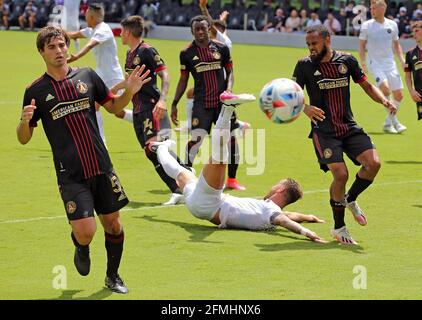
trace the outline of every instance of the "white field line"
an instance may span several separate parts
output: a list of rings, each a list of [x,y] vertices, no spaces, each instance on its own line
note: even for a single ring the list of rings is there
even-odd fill
[[[19,219],[0,221],[0,224],[7,224],[20,223],[36,221],[45,220],[52,220],[66,218],[64,214],[59,216],[45,217],[39,217],[24,219]],[[375,187],[405,184],[415,184],[422,183],[422,180],[415,180],[411,181],[391,182],[376,183],[370,187]],[[165,208],[169,206],[159,205],[157,206],[153,206],[137,208],[128,208],[119,210],[123,212],[130,211],[140,211],[156,209]],[[308,194],[321,193],[328,192],[328,189],[318,189],[316,190],[304,191],[304,194]],[[182,204],[176,206],[184,206]],[[258,198],[260,197],[255,197]],[[170,206],[173,207],[175,206]]]

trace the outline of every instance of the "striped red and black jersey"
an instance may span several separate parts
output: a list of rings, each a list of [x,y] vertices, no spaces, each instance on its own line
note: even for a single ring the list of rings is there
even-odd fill
[[[145,65],[145,71],[150,70],[149,76],[153,79],[141,87],[141,90],[136,94],[132,98],[134,112],[137,113],[145,110],[149,108],[153,108],[158,101],[161,93],[157,86],[157,73],[166,69],[166,65],[158,53],[156,49],[143,41],[133,50],[127,51],[125,67],[126,72],[130,74],[138,65]]]
[[[112,164],[100,135],[96,118],[95,102],[103,105],[114,97],[99,76],[90,68],[70,68],[65,80],[57,81],[46,73],[40,78],[27,87],[24,95],[23,106],[29,105],[34,98],[36,107],[33,117],[30,122],[30,126],[35,127],[38,121],[42,121],[44,130],[52,149],[54,163],[59,184],[83,181],[97,175],[110,172],[112,168]]]
[[[414,88],[420,93],[422,94],[422,50],[417,46],[407,52],[406,53],[406,57],[405,61],[406,61],[405,71],[408,72],[412,72]]]
[[[185,49],[181,51],[180,56],[181,73],[191,73],[194,79],[194,98],[195,104],[199,103],[205,106],[205,108],[214,108],[218,107],[220,94],[226,90],[227,84],[225,77],[224,69],[228,70],[232,69],[232,61],[229,48],[222,43],[210,40],[208,47],[203,48],[198,47],[194,41]]]
[[[325,118],[323,122],[318,121],[316,125],[311,123],[314,129],[323,133],[340,137],[346,135],[352,127],[358,127],[353,115],[350,104],[350,77],[356,83],[364,82],[367,78],[355,57],[348,53],[338,52],[334,51],[331,61],[320,63],[313,63],[309,56],[297,62],[293,75],[293,80],[297,82],[302,88],[306,88],[310,101],[310,105],[316,106],[325,112]]]

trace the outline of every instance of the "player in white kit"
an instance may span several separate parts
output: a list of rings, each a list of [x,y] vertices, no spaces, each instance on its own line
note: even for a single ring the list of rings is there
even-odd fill
[[[112,31],[109,25],[104,22],[104,8],[102,4],[91,3],[89,6],[85,16],[88,27],[76,32],[69,32],[68,34],[71,39],[86,38],[90,39],[86,45],[77,53],[71,55],[67,62],[73,62],[84,56],[92,49],[96,60],[96,72],[105,83],[109,89],[124,80],[123,73],[119,61],[117,51],[117,45]],[[96,114],[101,136],[104,142],[106,142],[103,125],[102,117],[98,105]],[[124,116],[125,120],[132,122],[132,111],[126,109],[121,112]]]
[[[385,18],[385,14],[387,5],[384,0],[372,0],[370,8],[372,19],[367,21],[362,24],[359,39],[359,53],[362,66],[365,73],[370,72],[375,80],[376,84],[387,98],[390,98],[391,92],[393,96],[391,100],[398,110],[403,97],[403,84],[394,59],[395,53],[404,69],[405,62],[402,49],[399,42],[398,29],[396,22],[392,20]],[[404,131],[408,128],[399,122],[396,115],[391,115],[386,108],[387,117],[383,126],[383,130],[388,133],[398,134]],[[365,50],[369,53],[367,59]]]
[[[61,19],[61,28],[67,32],[72,32],[79,31],[80,27],[79,19],[80,5],[81,0],[64,0]],[[80,51],[80,46],[79,39],[75,39],[75,47],[76,51]]]
[[[151,143],[157,155],[159,160],[167,174],[176,180],[186,199],[186,205],[190,212],[197,218],[207,220],[217,225],[221,228],[231,228],[253,230],[266,230],[271,229],[278,225],[286,228],[296,233],[301,234],[316,242],[326,242],[314,232],[302,226],[297,222],[325,222],[312,215],[282,211],[283,207],[298,200],[303,194],[299,184],[292,179],[285,179],[273,186],[263,200],[235,197],[223,193],[226,167],[229,158],[230,120],[236,105],[240,103],[248,101],[230,93],[223,93],[220,98],[223,103],[222,109],[212,134],[212,154],[209,163],[205,165],[198,180],[194,173],[181,166],[169,153],[169,149],[175,145],[175,141],[169,140]]]

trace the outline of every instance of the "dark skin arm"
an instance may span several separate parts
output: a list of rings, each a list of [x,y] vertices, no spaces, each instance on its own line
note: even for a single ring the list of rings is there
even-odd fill
[[[174,99],[172,103],[171,118],[173,124],[177,126],[179,122],[177,118],[178,118],[177,113],[178,113],[177,106],[178,103],[181,98],[186,90],[188,83],[189,77],[189,73],[185,72],[182,72],[180,76],[179,81],[177,85],[176,91]]]

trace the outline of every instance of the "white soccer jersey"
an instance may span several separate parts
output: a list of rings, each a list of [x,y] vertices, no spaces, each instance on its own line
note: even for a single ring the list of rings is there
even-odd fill
[[[359,39],[367,41],[366,46],[368,54],[367,61],[367,65],[374,64],[383,69],[389,70],[397,67],[394,60],[393,41],[399,40],[397,23],[395,21],[385,18],[384,23],[380,23],[372,19],[363,23],[361,29]]]
[[[61,25],[63,29],[69,32],[72,31],[79,31],[80,26],[79,24],[79,20],[80,4],[81,0],[64,0],[64,5],[63,3],[64,8],[61,19]]]
[[[105,83],[107,83],[116,79],[124,79],[122,70],[117,55],[117,45],[112,31],[109,25],[101,21],[94,29],[90,28],[81,29],[82,34],[86,37],[95,40],[100,43],[92,49],[96,59],[96,71]]]
[[[225,33],[221,33],[221,32],[217,30],[216,39],[217,40],[220,42],[224,43],[229,49],[231,52],[232,48],[232,42],[229,37]]]
[[[241,198],[228,195],[224,195],[220,208],[220,222],[221,220],[220,228],[229,228],[253,230],[263,230],[275,227],[270,222],[272,215],[282,213],[282,209],[271,200],[261,200],[250,198]]]

